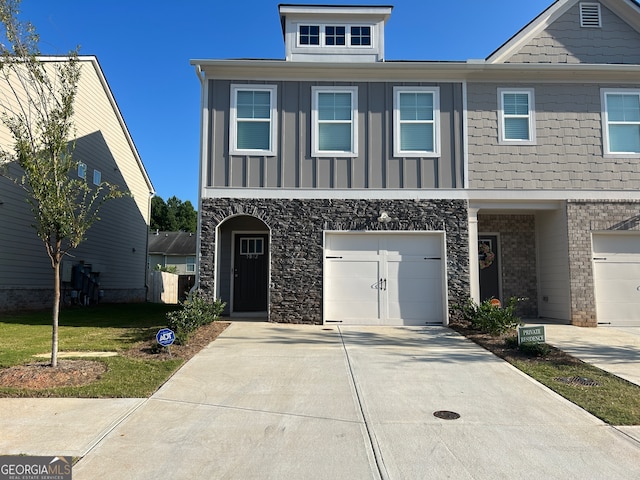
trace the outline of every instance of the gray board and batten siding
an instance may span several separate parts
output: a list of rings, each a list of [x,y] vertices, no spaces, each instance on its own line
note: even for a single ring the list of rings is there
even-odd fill
[[[403,188],[463,188],[463,156],[462,146],[463,100],[462,83],[402,83],[380,82],[337,83],[298,81],[283,81],[265,82],[277,86],[277,150],[275,156],[229,156],[229,126],[230,92],[232,84],[261,84],[254,82],[223,80],[209,80],[209,120],[213,135],[209,137],[209,152],[206,186],[242,188],[394,189]],[[441,155],[437,157],[400,158],[393,156],[393,86],[438,86],[440,90],[440,122]],[[341,157],[311,157],[311,130],[312,86],[350,85],[358,87],[358,156],[353,158]]]

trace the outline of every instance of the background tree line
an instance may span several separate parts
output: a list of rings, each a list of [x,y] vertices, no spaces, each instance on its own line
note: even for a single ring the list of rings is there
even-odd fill
[[[157,230],[162,231],[173,231],[196,232],[197,228],[197,212],[189,200],[183,202],[175,196],[170,197],[166,202],[159,196],[152,197],[151,208],[151,214],[150,229],[153,231]]]

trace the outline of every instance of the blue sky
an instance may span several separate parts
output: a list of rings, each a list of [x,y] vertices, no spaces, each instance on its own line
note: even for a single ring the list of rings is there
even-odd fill
[[[278,3],[359,4],[393,5],[394,9],[385,32],[386,58],[390,60],[466,60],[470,58],[485,58],[553,2],[549,0],[400,0],[393,1],[331,0],[308,1],[244,0],[22,0],[21,19],[33,23],[41,37],[40,48],[43,54],[63,54],[79,45],[81,54],[97,56],[156,191],[165,200],[174,195],[183,201],[190,200],[197,209],[198,183],[200,85],[189,59],[258,58],[284,58],[284,48],[277,7]]]

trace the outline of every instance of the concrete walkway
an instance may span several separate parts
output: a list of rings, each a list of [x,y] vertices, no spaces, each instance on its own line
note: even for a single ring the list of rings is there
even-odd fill
[[[547,342],[557,347],[573,356],[631,382],[640,385],[640,327],[610,327],[582,328],[569,325],[562,325],[552,324],[545,325]]]
[[[10,453],[8,445],[17,453],[67,455],[81,452],[85,456],[73,469],[74,480],[126,478],[225,479],[493,479],[640,478],[640,443],[621,429],[609,426],[535,382],[496,357],[448,329],[440,327],[349,327],[295,326],[254,323],[233,323],[220,337],[179,370],[157,393],[147,400],[0,399],[0,453]],[[21,423],[40,423],[41,443],[34,447],[32,441],[39,431],[21,427]],[[436,411],[454,411],[461,417],[452,421],[433,416]],[[17,402],[25,402],[33,412],[17,410]],[[8,428],[15,430],[9,444],[4,438]]]

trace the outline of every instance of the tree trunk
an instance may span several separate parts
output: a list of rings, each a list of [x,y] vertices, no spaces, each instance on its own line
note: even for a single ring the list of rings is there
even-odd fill
[[[52,367],[57,367],[58,341],[58,328],[59,316],[60,294],[60,265],[61,261],[58,257],[53,260],[54,278],[54,293],[52,323],[52,341],[51,364]]]

